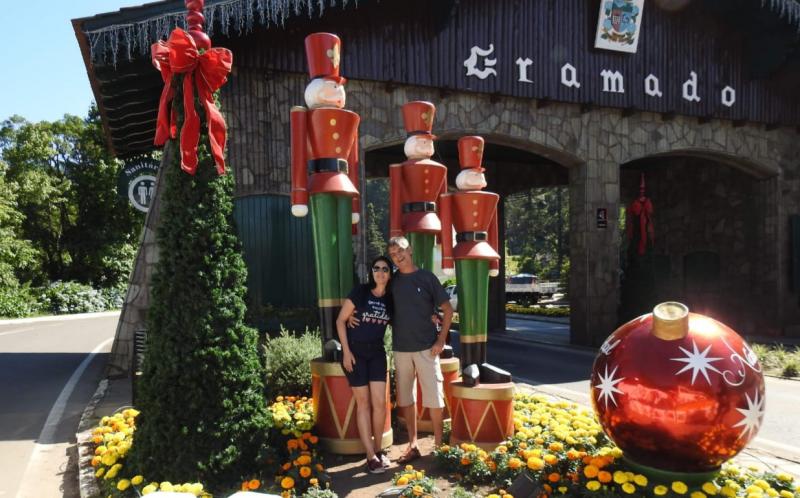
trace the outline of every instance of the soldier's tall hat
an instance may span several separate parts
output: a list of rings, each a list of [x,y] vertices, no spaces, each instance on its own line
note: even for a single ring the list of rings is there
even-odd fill
[[[346,83],[346,78],[340,76],[341,46],[341,40],[337,35],[329,33],[314,33],[307,36],[305,40],[305,47],[308,64],[310,79],[323,78],[335,81],[340,84]]]
[[[402,112],[405,130],[410,137],[414,135],[428,137],[432,139],[436,138],[431,132],[433,125],[435,111],[435,107],[433,103],[425,101],[415,101],[406,103],[402,107]]]
[[[459,161],[461,169],[476,169],[482,172],[486,170],[482,166],[482,159],[484,148],[484,139],[479,136],[466,136],[459,139],[458,143]]]

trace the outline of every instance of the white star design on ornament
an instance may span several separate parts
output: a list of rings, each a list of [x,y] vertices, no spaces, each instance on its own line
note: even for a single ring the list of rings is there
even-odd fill
[[[760,426],[761,421],[765,412],[765,399],[760,397],[757,389],[754,395],[754,399],[750,399],[749,395],[745,393],[747,404],[748,405],[746,409],[738,408],[736,409],[745,417],[732,427],[735,427],[743,426],[742,432],[739,437],[744,437],[749,431],[752,438],[756,434]]]
[[[592,387],[600,390],[599,399],[605,401],[605,408],[608,409],[608,399],[610,398],[616,407],[617,406],[616,399],[615,401],[614,393],[624,394],[624,392],[616,387],[618,383],[625,379],[624,377],[618,379],[614,379],[614,376],[617,370],[618,366],[614,368],[610,374],[608,371],[608,364],[605,365],[605,374],[599,374],[600,379],[600,383]]]
[[[679,349],[687,356],[683,358],[672,358],[673,361],[679,361],[687,364],[675,374],[676,376],[688,370],[692,369],[692,377],[691,384],[693,385],[699,371],[704,376],[709,384],[711,383],[708,373],[708,369],[721,374],[721,372],[710,363],[721,360],[723,358],[711,357],[706,357],[711,347],[710,343],[703,352],[699,352],[698,347],[693,339],[693,353],[679,346]]]

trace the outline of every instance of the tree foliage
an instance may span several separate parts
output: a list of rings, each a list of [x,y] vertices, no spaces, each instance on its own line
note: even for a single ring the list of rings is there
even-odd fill
[[[116,182],[121,163],[112,157],[106,148],[98,111],[93,107],[86,118],[67,115],[59,121],[31,123],[18,116],[13,116],[0,123],[0,156],[3,162],[3,197],[1,210],[8,213],[10,205],[17,214],[9,215],[13,221],[0,233],[0,247],[16,246],[15,253],[21,256],[14,265],[13,274],[18,281],[39,286],[58,280],[71,280],[99,287],[115,286],[124,281],[129,273],[135,245],[143,217],[116,194]]]
[[[372,261],[376,257],[386,253],[386,241],[388,240],[389,228],[389,182],[387,178],[367,179],[366,206],[366,221],[367,257],[368,261]]]
[[[141,473],[153,480],[201,481],[216,493],[256,472],[258,451],[268,425],[258,347],[257,331],[245,325],[246,268],[233,221],[233,173],[217,176],[207,148],[208,138],[204,133],[200,138],[198,170],[193,177],[179,168],[179,154],[175,154],[163,176],[160,218],[157,235],[160,256],[152,280],[151,306],[149,310],[146,355],[137,408],[141,410],[133,458]],[[179,109],[182,98],[179,94],[173,102]]]
[[[568,188],[564,186],[549,188],[536,188],[510,196],[505,199],[506,245],[508,253],[518,259],[518,272],[538,275],[543,280],[564,280],[569,270],[569,250],[568,243],[569,213]]]

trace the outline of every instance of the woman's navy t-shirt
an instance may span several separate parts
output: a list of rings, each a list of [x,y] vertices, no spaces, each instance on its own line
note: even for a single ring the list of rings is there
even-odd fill
[[[364,343],[383,344],[384,337],[386,328],[391,318],[391,298],[387,292],[381,298],[373,295],[368,285],[357,285],[347,297],[355,304],[355,316],[361,321],[356,327],[347,329],[349,343]]]

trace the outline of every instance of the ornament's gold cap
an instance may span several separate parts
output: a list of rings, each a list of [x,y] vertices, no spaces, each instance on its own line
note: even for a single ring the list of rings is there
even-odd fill
[[[689,310],[687,306],[678,302],[664,302],[655,306],[653,310],[653,325],[652,332],[654,336],[664,340],[675,340],[683,338],[688,334],[689,326]]]

